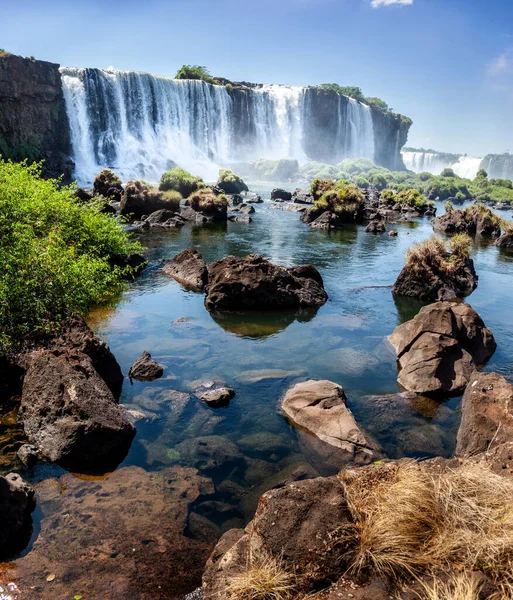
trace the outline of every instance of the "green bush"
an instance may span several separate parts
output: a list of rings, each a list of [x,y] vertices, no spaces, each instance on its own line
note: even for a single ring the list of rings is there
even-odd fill
[[[440,175],[442,177],[456,177],[456,175],[453,169],[449,168],[444,168]]]
[[[382,174],[380,173],[371,173],[373,174],[368,174],[369,181],[371,185],[375,188],[379,190],[382,190],[386,188],[388,184],[387,178]]]
[[[211,75],[206,67],[197,65],[182,65],[182,66],[175,75],[175,79],[184,79],[201,80],[211,84],[216,83],[214,79]]]
[[[396,195],[396,202],[402,204],[406,204],[416,208],[422,208],[427,204],[427,200],[418,190],[414,189],[407,190],[401,191]]]
[[[315,217],[328,210],[335,213],[345,222],[353,222],[357,220],[363,207],[364,197],[361,191],[355,185],[345,182],[339,181],[337,182],[331,182],[333,186],[325,191],[314,203],[312,210]],[[321,188],[317,188],[317,193],[320,189]]]
[[[21,343],[24,336],[48,332],[70,312],[86,313],[91,306],[110,297],[122,288],[124,271],[109,264],[113,257],[139,251],[139,245],[130,241],[118,218],[100,213],[104,202],[83,203],[74,197],[74,186],[59,187],[59,181],[40,178],[42,165],[0,161],[0,299],[0,353],[11,350]]]
[[[384,111],[388,111],[389,107],[387,103],[383,100],[379,98],[375,97],[365,97],[364,102],[373,108]]]
[[[360,87],[354,86],[341,86],[335,83],[330,84],[320,84],[319,88],[327,91],[331,91],[336,93],[342,95],[348,96],[358,101],[363,102],[365,101],[365,98]]]
[[[204,183],[201,177],[193,175],[181,167],[175,167],[162,175],[159,186],[159,191],[166,191],[173,190],[179,192],[183,198],[188,198],[191,194],[204,187]]]
[[[433,174],[432,174],[428,172],[423,172],[418,175],[419,180],[423,182],[427,181],[433,177]]]
[[[229,83],[226,83],[225,86],[227,91],[229,95],[231,95],[233,91],[233,84]]]
[[[358,188],[363,189],[367,189],[370,187],[370,183],[368,179],[364,176],[362,175],[358,175],[355,179],[355,183]]]
[[[215,195],[211,188],[204,188],[190,196],[190,204],[193,209],[207,216],[215,218],[226,218],[228,203],[227,197],[223,194]]]

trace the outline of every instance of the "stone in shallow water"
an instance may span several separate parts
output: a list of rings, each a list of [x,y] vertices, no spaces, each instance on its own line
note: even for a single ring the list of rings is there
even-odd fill
[[[67,599],[78,593],[85,598],[98,598],[154,600],[182,600],[185,594],[199,587],[204,564],[212,547],[212,542],[206,543],[185,536],[190,504],[214,493],[213,483],[193,469],[176,466],[151,474],[138,467],[124,467],[102,480],[82,480],[68,474],[56,479],[45,480],[35,487],[43,515],[41,531],[30,552],[7,566],[5,576],[15,581],[30,600],[46,599],[50,590],[52,598]],[[48,574],[56,574],[51,584],[46,581]]]
[[[246,384],[257,384],[265,381],[278,380],[284,380],[288,378],[304,376],[305,372],[300,370],[293,371],[289,371],[277,369],[261,369],[257,370],[251,370],[243,373],[236,377],[236,379],[239,383]]]
[[[136,379],[140,381],[152,381],[159,378],[163,375],[164,370],[162,366],[154,360],[152,359],[151,355],[148,351],[144,351],[142,354],[130,368],[128,375],[130,379]]]

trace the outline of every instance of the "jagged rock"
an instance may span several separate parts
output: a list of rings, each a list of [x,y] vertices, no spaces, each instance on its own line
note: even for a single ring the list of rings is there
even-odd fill
[[[168,209],[160,209],[150,214],[144,221],[148,226],[156,228],[176,228],[181,227],[185,224],[185,220],[178,214]]]
[[[51,350],[65,351],[67,350],[85,354],[91,359],[92,365],[97,373],[106,383],[116,398],[119,398],[121,391],[124,378],[120,366],[107,344],[93,333],[81,316],[72,316],[63,323],[59,335],[44,345]]]
[[[337,580],[348,564],[347,548],[345,544],[326,544],[331,533],[345,524],[350,523],[351,518],[342,486],[335,477],[293,482],[264,494],[260,500],[254,519],[245,530],[231,530],[222,537],[207,563],[203,579],[204,600],[213,600],[224,596],[230,579],[247,570],[251,555],[256,556],[260,554],[273,556],[288,565],[294,565],[294,571],[305,586]]]
[[[30,468],[36,464],[38,460],[37,448],[28,444],[24,444],[18,449],[17,456],[20,461],[26,468]]]
[[[255,213],[255,208],[252,206],[245,203],[241,203],[237,208],[237,212],[241,214],[245,214],[247,215]]]
[[[323,305],[327,299],[322,279],[318,271],[312,265],[292,268],[277,266],[258,255],[250,255],[243,258],[229,256],[209,266],[209,281],[206,289],[207,293],[205,304],[208,310],[238,310],[242,309],[261,310],[314,307]]]
[[[438,302],[425,307],[411,320],[397,327],[388,339],[396,351],[400,368],[398,383],[407,390],[423,394],[451,394],[460,392],[465,388],[475,367],[484,363],[495,353],[496,345],[493,335],[485,326],[481,318],[469,305],[451,302]]]
[[[305,222],[310,224],[313,229],[324,229],[328,230],[341,228],[343,226],[343,222],[341,220],[338,215],[330,211],[326,211],[318,217],[313,220],[309,220],[310,218],[310,209],[308,209],[301,215],[301,219]],[[308,218],[303,219],[306,215]]]
[[[310,205],[314,203],[314,199],[313,195],[309,192],[301,189],[297,189],[292,193],[291,200],[293,203],[300,204]]]
[[[31,519],[30,514],[35,509],[34,490],[17,474],[12,473],[5,476],[0,476],[0,558],[5,558],[23,549],[30,540]]]
[[[246,198],[245,202],[248,204],[258,204],[263,203],[263,200],[260,195],[257,195],[251,198]]]
[[[160,210],[167,210],[175,214],[179,209],[179,201],[174,198],[170,198],[165,192],[160,191],[141,181],[129,181],[126,185],[121,198],[120,207],[121,214],[126,215],[132,215],[135,217],[140,217],[144,215],[149,215]]]
[[[208,281],[208,271],[207,266],[200,253],[195,249],[191,247],[184,250],[178,254],[172,259],[166,262],[163,268],[163,272],[167,275],[171,276],[179,282],[186,286],[199,291],[203,290]]]
[[[104,169],[96,175],[93,188],[95,194],[101,195],[105,198],[110,198],[116,201],[120,201],[123,193],[123,187],[119,178],[109,169]]]
[[[384,223],[380,221],[374,220],[369,223],[365,229],[365,232],[374,233],[383,233],[386,231]]]
[[[513,248],[513,228],[507,231],[496,240],[495,245],[501,248],[507,248],[509,249]]]
[[[230,401],[235,395],[235,391],[222,383],[217,381],[212,380],[203,382],[201,385],[193,389],[194,394],[202,401],[214,408],[223,407],[228,406]]]
[[[140,381],[152,381],[159,378],[163,375],[163,367],[158,363],[152,359],[151,355],[148,351],[144,351],[142,354],[132,366],[129,371],[128,375],[130,379],[136,379]]]
[[[229,221],[232,222],[248,224],[252,222],[252,218],[248,215],[230,215],[228,218]]]
[[[292,193],[280,188],[276,188],[271,191],[271,200],[276,201],[290,201],[292,197]]]
[[[90,358],[86,355],[76,351],[57,351],[41,350],[32,352],[29,358],[29,367],[25,376],[19,413],[19,419],[30,442],[48,459],[70,469],[106,469],[110,466],[117,466],[127,453],[135,434],[135,430],[103,380],[96,371]]]
[[[448,234],[465,233],[472,235],[480,235],[496,237],[500,236],[501,230],[500,223],[498,219],[491,210],[475,205],[463,210],[449,210],[444,214],[434,219],[431,223],[435,232]]]
[[[342,387],[332,382],[325,380],[317,381],[311,380],[306,382],[297,384],[286,393],[282,403],[282,410],[292,423],[311,432],[321,440],[346,452],[351,456],[362,454],[372,457],[376,450],[376,446],[362,431],[358,426],[352,413],[346,405],[346,397]]]
[[[505,378],[496,373],[490,373],[474,372],[465,391],[461,406],[462,418],[460,427],[458,432],[456,454],[460,456],[472,456],[478,453],[487,451],[502,444],[513,440],[513,385],[507,382]]]
[[[397,237],[398,233],[396,230],[390,230],[388,235],[391,237]]]
[[[232,209],[242,204],[244,201],[241,195],[237,194],[230,194],[232,195],[228,195],[228,199],[230,206]]]
[[[451,257],[448,253],[434,258],[429,256],[420,260],[411,260],[404,266],[392,288],[393,295],[412,297],[423,301],[452,300],[470,295],[476,289],[478,282],[478,277],[475,271],[473,260],[469,257]],[[449,258],[455,258],[451,262]]]

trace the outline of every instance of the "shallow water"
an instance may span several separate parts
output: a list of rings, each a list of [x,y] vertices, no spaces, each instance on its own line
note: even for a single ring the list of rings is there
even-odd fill
[[[229,223],[139,234],[140,241],[148,247],[149,267],[112,307],[94,311],[89,320],[95,332],[109,343],[125,374],[144,349],[165,367],[164,378],[151,383],[125,382],[121,402],[145,416],[137,425],[137,436],[122,467],[140,467],[145,472],[160,473],[164,468],[194,467],[214,482],[215,492],[195,498],[188,508],[196,516],[188,521],[186,535],[211,543],[222,531],[245,524],[251,517],[260,493],[289,479],[335,473],[342,463],[306,435],[290,426],[279,410],[280,399],[291,384],[307,378],[332,380],[343,386],[359,424],[378,440],[389,457],[452,455],[459,418],[459,397],[442,404],[430,400],[400,407],[378,404],[367,396],[399,392],[395,356],[385,338],[400,323],[412,317],[422,305],[414,301],[394,301],[391,291],[409,246],[433,234],[427,218],[393,225],[399,236],[365,234],[363,226],[348,227],[336,233],[314,231],[300,221],[298,213],[275,209],[269,202],[257,205],[251,224]],[[255,252],[283,266],[315,264],[322,276],[330,300],[316,312],[212,315],[205,310],[203,295],[187,291],[161,271],[161,261],[190,246],[196,247],[208,263],[230,254],[240,256]],[[513,372],[513,303],[511,299],[512,254],[485,243],[472,249],[480,285],[468,300],[494,334],[499,348],[485,369],[496,371],[511,379]],[[227,408],[213,409],[186,395],[195,380],[219,379],[236,390],[236,395]],[[56,520],[53,527],[47,523],[64,509],[43,493],[32,546],[44,554],[45,545],[38,528],[76,541],[76,527],[67,529],[66,520]],[[50,567],[38,574],[25,562],[30,557],[32,545],[19,565],[11,565],[13,574],[37,584]],[[62,481],[59,469],[41,467],[26,475],[34,481]],[[59,575],[64,587],[71,590],[80,577],[69,573]],[[253,189],[267,199],[272,186],[255,183]],[[100,483],[81,486],[80,493],[98,493]],[[106,597],[119,598],[113,588]],[[210,528],[210,539],[205,539],[205,527]]]

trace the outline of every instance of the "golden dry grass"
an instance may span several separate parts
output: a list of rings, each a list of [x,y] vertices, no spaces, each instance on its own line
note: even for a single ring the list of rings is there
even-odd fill
[[[426,471],[413,460],[395,466],[391,476],[369,486],[366,478],[341,473],[340,478],[344,486],[355,526],[344,534],[355,538],[351,570],[358,572],[368,570],[394,578],[409,577],[434,569],[454,566],[482,570],[496,582],[506,581],[509,577],[513,580],[513,480],[493,474],[485,465],[467,463],[455,469],[435,474]]]
[[[422,591],[416,592],[420,600],[479,600],[479,594],[481,586],[477,578],[463,574],[447,582],[434,579],[431,583],[421,582]]]
[[[226,588],[227,599],[234,600],[290,600],[295,597],[295,576],[285,570],[284,561],[268,556],[255,556],[251,554],[248,560],[248,565],[245,571],[231,578]]]

